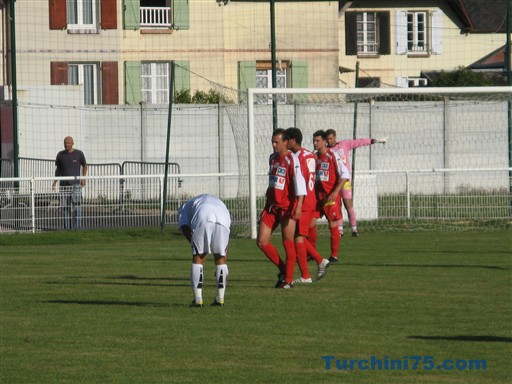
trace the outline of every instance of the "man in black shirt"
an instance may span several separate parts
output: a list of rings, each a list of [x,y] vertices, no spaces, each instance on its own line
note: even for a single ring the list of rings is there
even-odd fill
[[[68,136],[64,140],[64,149],[57,154],[55,175],[56,177],[65,176],[74,176],[76,179],[68,180],[60,180],[60,190],[62,194],[61,204],[63,208],[64,225],[66,229],[80,229],[81,225],[81,205],[82,189],[87,181],[84,179],[77,180],[76,177],[87,175],[87,163],[83,152],[73,148],[74,142],[72,137]],[[52,189],[55,189],[57,180],[52,183]],[[74,210],[74,216],[72,212],[72,206]]]

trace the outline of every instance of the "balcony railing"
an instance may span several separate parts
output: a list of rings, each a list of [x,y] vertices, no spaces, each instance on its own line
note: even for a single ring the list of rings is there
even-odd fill
[[[172,26],[171,19],[171,7],[140,7],[140,15],[141,27],[160,28],[168,28]]]

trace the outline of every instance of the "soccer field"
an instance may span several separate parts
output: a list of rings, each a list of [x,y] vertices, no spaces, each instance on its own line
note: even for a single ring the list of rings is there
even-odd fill
[[[277,271],[258,249],[254,241],[234,239],[231,244],[229,263],[230,272],[225,307],[188,308],[193,296],[189,285],[190,249],[184,238],[170,228],[162,235],[158,229],[12,235],[0,235],[0,383],[49,383],[422,383],[511,383],[512,377],[512,236],[510,231],[476,232],[413,232],[361,233],[360,238],[342,237],[340,254],[342,262],[329,268],[325,278],[308,286],[298,286],[290,290],[273,289]],[[208,303],[214,300],[215,290],[213,259],[209,257],[205,270],[204,298]],[[329,240],[325,235],[319,238],[319,252],[327,254]],[[310,270],[316,275],[316,266],[310,263]]]

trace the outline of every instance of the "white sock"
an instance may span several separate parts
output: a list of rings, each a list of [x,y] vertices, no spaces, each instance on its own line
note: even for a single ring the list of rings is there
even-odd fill
[[[203,274],[203,265],[199,264],[192,264],[190,276],[190,280],[196,303],[202,303],[202,296]]]
[[[357,232],[357,226],[353,226],[352,228],[352,232]]]
[[[217,302],[224,302],[225,288],[226,290],[227,283],[227,279],[229,272],[227,264],[220,264],[222,265],[217,265],[216,270],[217,292],[217,296],[216,298]]]

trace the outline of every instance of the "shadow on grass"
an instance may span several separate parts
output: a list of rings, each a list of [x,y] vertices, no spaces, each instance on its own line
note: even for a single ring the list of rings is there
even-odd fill
[[[512,338],[508,337],[504,337],[485,335],[461,335],[457,336],[408,336],[409,339],[428,340],[436,340],[459,341],[482,342],[503,342],[510,343],[512,342]]]
[[[444,264],[373,264],[357,263],[345,262],[341,264],[344,266],[351,266],[374,267],[393,267],[416,268],[477,268],[488,269],[505,270],[509,270],[512,268],[506,267],[487,265],[482,265]]]
[[[77,276],[67,277],[76,281],[49,281],[45,284],[56,285],[107,285],[130,286],[168,287],[178,287],[189,286],[189,278],[165,278],[143,277],[132,275],[123,275],[121,276],[116,276],[102,277],[99,279],[114,280],[121,280],[119,281],[115,281],[95,280],[91,277],[81,277]],[[165,283],[165,281],[170,281],[168,282],[178,281],[184,283]],[[161,283],[155,283],[151,281],[164,281]],[[142,281],[150,281],[146,283]]]
[[[136,307],[159,308],[169,308],[176,307],[181,308],[186,307],[190,307],[190,303],[171,304],[167,303],[159,303],[137,302],[133,302],[110,300],[50,300],[46,301],[41,301],[41,303],[57,304],[74,305],[87,305],[110,306],[121,306]],[[206,305],[204,306],[208,307],[211,305]],[[190,308],[193,310],[194,308]]]
[[[121,301],[110,300],[106,301],[100,300],[48,300],[43,303],[58,304],[86,305],[114,306],[122,306],[145,307],[181,307],[184,305],[161,303],[133,302]]]

